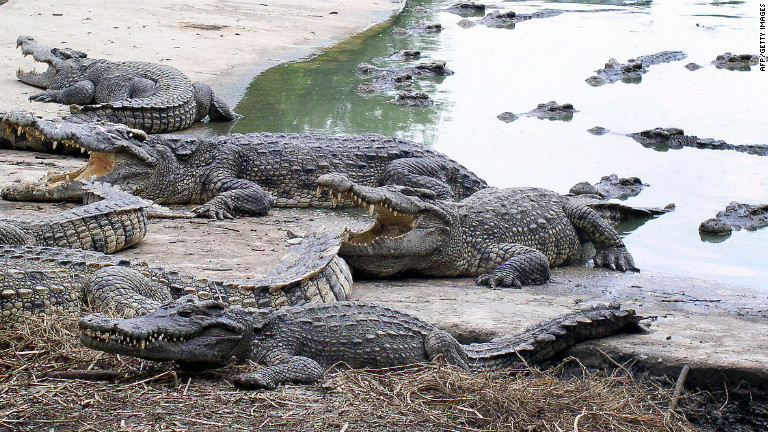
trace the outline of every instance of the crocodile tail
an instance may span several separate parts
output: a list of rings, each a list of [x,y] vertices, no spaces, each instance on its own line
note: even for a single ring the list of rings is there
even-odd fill
[[[475,343],[464,347],[470,360],[476,367],[484,369],[498,369],[519,366],[525,363],[539,363],[553,359],[575,344],[585,341],[604,337],[630,331],[640,331],[639,321],[644,318],[635,314],[634,310],[622,309],[616,302],[608,305],[598,305],[539,323],[520,334],[500,337],[485,343]]]
[[[236,120],[243,117],[236,113],[220,98],[214,94],[212,96],[211,103],[208,114],[211,121],[231,121]]]
[[[77,119],[83,121],[104,121],[124,124],[132,128],[139,129],[149,133],[163,133],[177,131],[189,127],[195,120],[197,112],[193,98],[183,103],[164,106],[152,106],[145,104],[139,99],[90,105],[70,105],[71,116],[67,120]]]
[[[197,106],[197,121],[203,120],[207,115],[211,121],[229,121],[236,120],[242,117],[234,112],[224,101],[215,94],[208,84],[200,82],[194,82],[192,85],[194,89],[194,93]]]

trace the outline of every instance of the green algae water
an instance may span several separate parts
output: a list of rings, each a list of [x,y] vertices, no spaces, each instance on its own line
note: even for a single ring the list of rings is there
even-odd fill
[[[756,2],[677,0],[632,1],[595,0],[547,2],[537,1],[491,2],[486,11],[530,13],[546,9],[563,10],[562,15],[520,22],[512,28],[493,28],[477,23],[478,17],[465,18],[441,10],[453,3],[414,0],[389,23],[352,38],[311,59],[273,67],[257,77],[235,110],[244,115],[231,132],[265,131],[339,133],[377,133],[420,141],[456,159],[495,186],[542,186],[565,194],[578,181],[598,182],[603,175],[637,176],[650,186],[626,204],[641,206],[677,205],[674,212],[648,222],[626,235],[625,242],[642,271],[690,276],[768,290],[768,228],[752,232],[737,231],[727,238],[701,238],[697,226],[733,201],[755,204],[768,202],[768,158],[740,153],[688,148],[664,151],[646,148],[623,134],[659,127],[677,127],[699,137],[721,139],[732,144],[767,144],[766,127],[768,72],[717,69],[709,63],[724,52],[757,54],[759,49],[759,6]],[[385,67],[401,67],[415,62],[373,61],[404,49],[421,51],[421,61],[444,60],[455,75],[417,80],[414,86],[430,95],[436,103],[428,108],[401,107],[393,103],[394,92],[372,95],[355,93],[355,88],[366,79],[355,72],[356,65],[366,62]],[[615,83],[593,88],[584,81],[613,57],[619,61],[667,50],[681,50],[689,55],[685,60],[651,66],[639,83]],[[496,119],[501,112],[522,113],[550,100],[573,104],[577,111],[569,122],[523,117],[509,124]],[[422,23],[443,25],[440,33],[399,31]],[[595,137],[586,130],[598,125],[617,133]],[[704,67],[693,72],[683,67],[692,61]]]

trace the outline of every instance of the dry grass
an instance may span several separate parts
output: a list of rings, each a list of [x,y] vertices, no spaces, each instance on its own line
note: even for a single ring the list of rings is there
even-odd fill
[[[208,431],[212,430],[309,431],[443,431],[693,431],[680,415],[665,416],[673,390],[638,383],[622,374],[602,375],[587,374],[581,379],[559,379],[556,370],[547,372],[532,370],[491,374],[469,373],[441,364],[424,364],[411,367],[372,371],[341,370],[329,373],[324,382],[316,386],[284,386],[275,391],[254,392],[234,390],[225,377],[251,367],[233,365],[216,371],[194,374],[182,373],[169,364],[152,363],[88,350],[78,343],[75,318],[37,319],[0,330],[0,430],[111,431]],[[74,370],[111,371],[112,381],[52,378],[55,374]]]

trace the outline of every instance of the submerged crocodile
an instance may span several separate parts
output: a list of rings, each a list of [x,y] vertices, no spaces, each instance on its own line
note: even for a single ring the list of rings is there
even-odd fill
[[[166,301],[188,294],[195,294],[201,298],[222,300],[237,306],[278,308],[290,305],[345,300],[351,289],[352,279],[346,263],[337,256],[339,241],[336,234],[314,233],[304,238],[301,243],[291,246],[285,256],[263,278],[239,280],[216,280],[195,277],[170,270],[95,252],[70,249],[26,246],[0,246],[0,321],[17,321],[31,315],[64,313],[77,314],[87,309],[118,313],[124,316],[142,315],[154,310]]]
[[[0,213],[0,244],[60,247],[93,250],[105,253],[112,253],[139,243],[146,235],[146,208],[152,206],[151,202],[121,191],[107,185],[96,183],[88,183],[83,187],[87,193],[85,197],[86,205],[46,216],[10,215]]]
[[[644,183],[637,177],[620,178],[615,174],[601,177],[601,181],[593,185],[587,182],[581,182],[576,184],[569,190],[569,194],[576,195],[594,195],[604,199],[626,199],[630,197],[636,196],[645,188],[650,185]]]
[[[386,306],[361,302],[341,302],[290,308],[280,310],[234,309],[221,302],[200,300],[191,295],[162,306],[151,314],[131,319],[114,319],[98,314],[88,316],[80,320],[81,342],[88,347],[110,353],[133,356],[156,361],[175,361],[184,368],[197,369],[221,366],[233,358],[239,361],[252,361],[267,366],[257,371],[234,376],[232,380],[237,387],[252,389],[272,389],[283,383],[315,383],[322,379],[325,370],[340,362],[355,368],[400,366],[428,361],[440,356],[447,362],[466,369],[497,369],[550,360],[575,343],[635,329],[640,319],[633,311],[619,309],[617,305],[598,307],[573,313],[541,323],[518,335],[498,338],[486,343],[462,345],[448,333],[415,317]]]
[[[605,64],[604,68],[597,70],[595,75],[586,79],[587,83],[592,86],[599,86],[608,83],[614,83],[620,81],[627,83],[640,83],[642,79],[642,75],[648,72],[648,68],[653,65],[683,60],[688,55],[681,51],[664,51],[658,53],[640,56],[636,58],[630,59],[625,64],[619,63],[616,59],[612,58]]]
[[[637,271],[632,257],[611,225],[594,210],[580,202],[541,188],[484,189],[459,202],[439,200],[429,191],[396,186],[370,187],[356,184],[343,175],[329,174],[318,178],[318,187],[329,190],[338,199],[349,199],[376,214],[374,224],[364,232],[347,232],[339,253],[354,270],[368,276],[381,277],[408,273],[430,276],[477,276],[476,283],[492,286],[515,286],[546,283],[550,276],[550,267],[568,264],[579,256],[581,240],[592,241],[597,252],[594,261],[595,265],[622,271]]]
[[[71,110],[76,118],[91,120],[95,119],[120,123],[152,133],[170,132],[186,128],[194,122],[202,120],[207,116],[213,121],[228,121],[240,118],[221,99],[216,96],[208,85],[200,82],[193,83],[186,75],[174,68],[166,65],[134,61],[115,62],[103,59],[91,59],[83,52],[67,48],[50,48],[42,45],[30,36],[18,36],[17,45],[25,56],[32,55],[36,61],[48,64],[48,69],[42,73],[18,71],[17,78],[27,84],[46,89],[43,93],[32,95],[29,100],[71,104]]]
[[[579,111],[574,109],[573,105],[569,103],[559,104],[555,101],[549,101],[549,102],[538,104],[537,108],[525,113],[516,114],[509,112],[500,113],[497,117],[498,119],[507,123],[512,122],[523,116],[534,117],[541,119],[547,119],[551,121],[559,120],[564,121],[571,121],[573,118],[573,114]]]
[[[236,214],[264,215],[272,205],[282,207],[329,207],[336,204],[331,199],[315,196],[317,176],[331,172],[343,172],[356,182],[367,185],[399,184],[434,190],[440,197],[460,199],[486,187],[486,183],[464,167],[445,156],[414,142],[372,134],[348,136],[334,136],[311,134],[251,133],[208,138],[188,136],[150,135],[123,125],[41,120],[26,112],[0,113],[0,128],[12,135],[38,141],[60,141],[67,145],[84,148],[90,155],[88,166],[72,173],[51,175],[37,184],[13,184],[2,191],[2,197],[9,200],[56,201],[77,199],[81,196],[80,181],[96,176],[99,180],[117,185],[134,194],[162,204],[205,203],[194,211],[201,216],[223,218]]]

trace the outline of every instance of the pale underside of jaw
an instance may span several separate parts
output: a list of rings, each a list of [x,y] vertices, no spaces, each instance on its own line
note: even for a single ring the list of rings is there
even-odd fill
[[[70,148],[79,149],[81,153],[87,153],[89,156],[89,161],[85,166],[75,171],[64,173],[49,173],[45,179],[45,185],[52,187],[57,186],[63,182],[72,181],[76,181],[91,180],[96,177],[100,177],[110,172],[114,169],[116,158],[114,154],[108,153],[93,152],[86,149],[75,141],[70,139],[56,140],[52,140],[32,127],[6,124],[6,131],[8,135],[13,135],[20,136],[24,134],[29,137],[43,141],[50,141],[52,149],[56,149],[60,143],[65,149]]]

